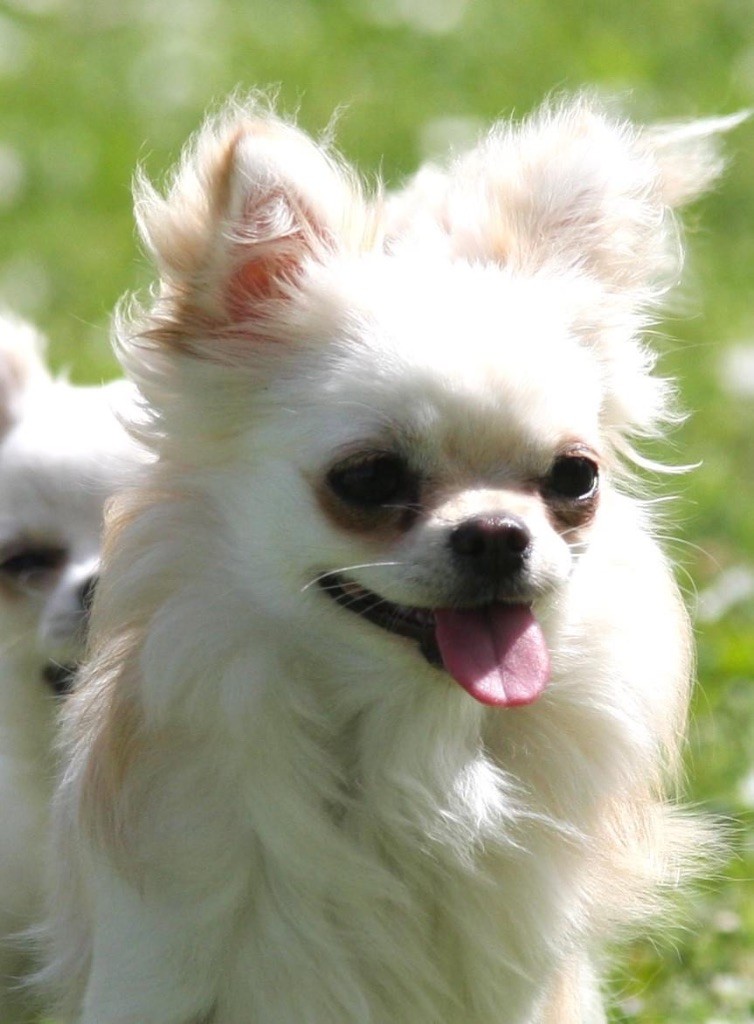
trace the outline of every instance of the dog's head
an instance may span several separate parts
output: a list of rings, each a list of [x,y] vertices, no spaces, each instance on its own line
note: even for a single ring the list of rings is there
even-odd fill
[[[43,361],[44,341],[31,326],[4,315],[0,320],[0,659],[13,665],[24,678],[34,677],[61,693],[69,685],[73,666],[83,650],[85,621],[99,566],[103,505],[134,460],[134,448],[115,416],[116,405],[123,405],[124,385],[90,388],[74,387],[63,380],[52,380]]]
[[[365,645],[371,657],[442,668],[483,704],[527,704],[540,695],[549,676],[546,624],[593,539],[625,517],[613,480],[634,436],[654,432],[666,412],[667,386],[651,374],[653,361],[640,336],[654,305],[678,270],[678,244],[671,208],[702,191],[719,169],[708,139],[728,123],[711,122],[683,129],[644,131],[615,120],[585,98],[545,110],[518,127],[501,126],[447,171],[434,172],[397,199],[365,198],[353,174],[328,151],[264,110],[232,110],[206,126],[189,149],[165,198],[142,181],[137,204],[143,235],[161,271],[160,298],[136,325],[137,340],[122,339],[125,360],[155,410],[153,441],[164,463],[206,497],[219,520],[229,587],[253,593],[253,607],[288,624],[292,639],[309,635],[323,646]],[[630,542],[615,524],[613,546]]]

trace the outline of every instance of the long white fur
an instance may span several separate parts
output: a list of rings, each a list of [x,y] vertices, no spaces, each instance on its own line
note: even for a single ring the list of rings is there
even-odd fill
[[[84,642],[82,590],[98,571],[104,501],[135,464],[135,447],[115,416],[131,389],[122,382],[101,387],[77,387],[51,376],[44,362],[45,339],[30,325],[4,312],[0,317],[0,805],[3,811],[0,832],[0,1020],[5,1024],[37,1020],[22,981],[32,961],[20,935],[39,915],[43,897],[50,808],[54,776],[54,731],[59,700],[44,677],[51,664],[69,665],[82,655]],[[48,548],[60,549],[60,562],[48,572],[29,573],[28,581],[6,571],[6,564],[23,553]]]
[[[51,904],[46,972],[65,1020],[89,1024],[594,1024],[605,1020],[597,981],[606,940],[657,910],[705,833],[665,798],[677,775],[691,673],[687,621],[667,560],[653,539],[646,511],[621,486],[632,437],[658,430],[668,411],[669,388],[655,377],[641,331],[678,269],[679,243],[669,204],[693,198],[720,170],[711,139],[725,124],[695,130],[691,178],[688,146],[613,118],[586,96],[548,106],[521,125],[501,125],[454,166],[426,173],[399,198],[368,197],[341,160],[256,101],[232,105],[201,128],[163,197],[142,180],[137,193],[138,222],[162,276],[151,309],[124,308],[117,331],[122,360],[144,395],[148,418],[137,430],[157,459],[113,517],[95,610],[91,664],[67,716],[66,767],[56,803],[57,888]],[[503,509],[523,517],[535,537],[535,606],[552,658],[552,681],[539,702],[519,710],[486,709],[418,655],[415,647],[336,607],[312,581],[338,568],[393,602],[428,604],[445,584],[442,531],[468,514]],[[445,495],[410,532],[387,540],[337,526],[316,495],[333,455],[376,440],[407,445]],[[554,531],[538,499],[515,482],[544,474],[559,444],[570,437],[588,443],[602,462],[602,497],[593,523],[576,537]]]

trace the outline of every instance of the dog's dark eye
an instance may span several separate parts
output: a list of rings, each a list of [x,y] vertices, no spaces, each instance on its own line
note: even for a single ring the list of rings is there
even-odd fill
[[[28,583],[55,571],[61,567],[65,559],[65,552],[62,548],[50,546],[34,546],[21,549],[17,549],[0,560],[0,574],[15,582],[22,583]]]
[[[597,464],[585,456],[575,455],[559,456],[555,461],[545,482],[546,490],[555,497],[573,500],[583,499],[592,496],[597,489],[599,476]]]
[[[392,502],[406,502],[415,499],[415,477],[403,459],[394,453],[376,453],[361,457],[354,457],[334,467],[327,476],[328,486],[341,501],[354,506],[369,507],[382,506]]]

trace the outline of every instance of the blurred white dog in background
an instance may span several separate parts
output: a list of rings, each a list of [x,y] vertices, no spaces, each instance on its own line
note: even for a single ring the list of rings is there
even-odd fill
[[[43,360],[44,340],[33,327],[8,315],[0,316],[0,808],[0,1022],[7,1024],[35,1019],[20,987],[27,961],[18,944],[17,933],[28,927],[39,911],[54,768],[54,738],[59,696],[69,690],[77,661],[83,652],[87,614],[99,568],[103,507],[107,497],[128,475],[137,450],[114,415],[129,390],[122,382],[101,387],[77,387],[51,377]]]

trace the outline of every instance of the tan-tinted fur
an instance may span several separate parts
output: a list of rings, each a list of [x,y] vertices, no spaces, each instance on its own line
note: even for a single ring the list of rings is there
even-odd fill
[[[12,602],[22,602],[25,596],[23,592],[13,581],[0,576],[0,594],[5,601]]]
[[[589,527],[596,513],[600,497],[596,493],[588,498],[571,501],[558,501],[551,498],[545,501],[549,521],[559,533],[568,535],[569,539],[573,539],[574,532]]]
[[[124,806],[121,800],[123,786],[144,745],[143,716],[140,704],[138,656],[152,608],[135,607],[130,630],[122,634],[116,642],[101,635],[99,622],[102,617],[95,603],[90,640],[90,648],[98,653],[87,666],[84,682],[72,699],[76,702],[75,717],[78,731],[72,742],[89,747],[82,787],[82,814],[87,827],[106,848],[122,853],[126,841],[115,808]],[[118,549],[120,534],[160,497],[151,491],[123,494],[111,504],[107,517],[103,560],[105,565],[110,563]],[[86,685],[86,679],[97,680],[96,684]]]
[[[351,505],[338,499],[325,480],[321,480],[313,488],[318,505],[327,517],[336,527],[350,533],[362,534],[381,544],[389,543],[396,540],[409,529],[423,511],[422,505],[413,503],[401,506],[400,502],[387,506],[365,507],[357,505]]]
[[[143,746],[143,717],[138,694],[138,670],[136,657],[139,647],[139,640],[134,636],[124,648],[110,652],[106,660],[112,661],[109,674],[104,675],[102,663],[95,663],[92,667],[103,681],[99,687],[85,690],[81,700],[82,707],[79,722],[90,739],[89,753],[82,785],[82,807],[85,824],[99,842],[113,853],[123,853],[126,841],[117,808],[123,808],[122,791],[126,779]]]
[[[29,375],[28,361],[26,357],[12,350],[2,352],[7,378],[7,383],[0,381],[3,386],[0,390],[0,398],[4,389],[13,394],[22,390]],[[13,423],[15,418],[12,414],[12,408],[0,401],[0,434],[4,433]]]

